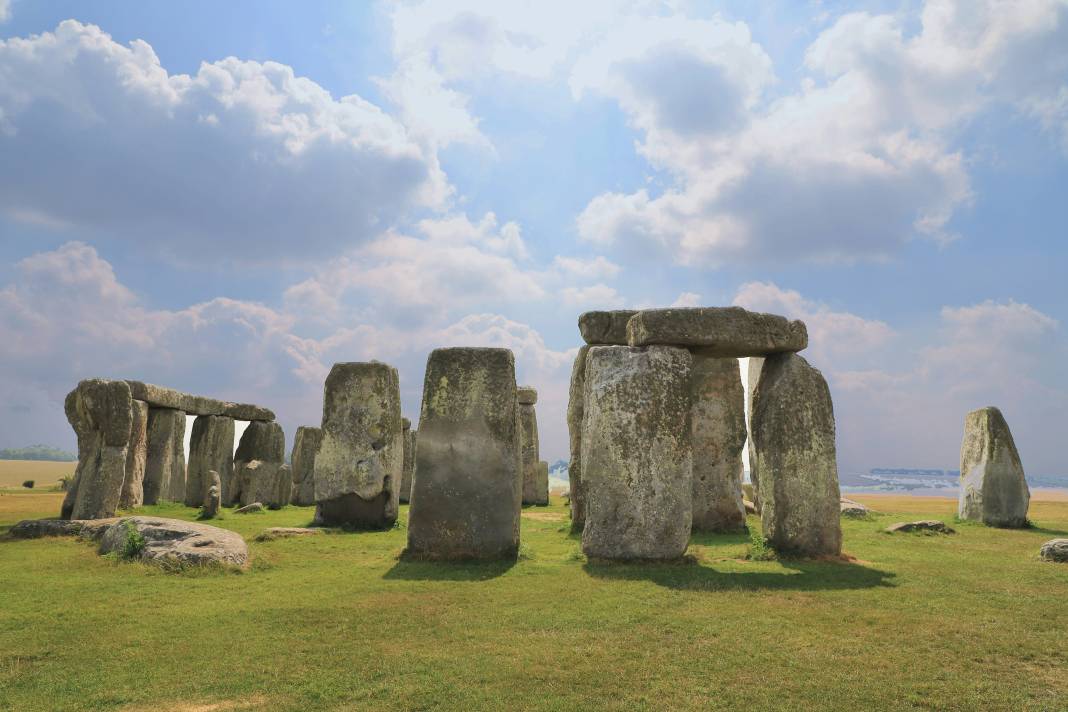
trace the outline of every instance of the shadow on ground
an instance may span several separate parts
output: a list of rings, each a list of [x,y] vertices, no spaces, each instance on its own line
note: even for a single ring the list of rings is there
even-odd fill
[[[494,579],[506,573],[516,564],[516,560],[501,560],[488,562],[470,561],[432,561],[410,558],[403,555],[397,562],[382,578],[389,580],[425,581],[484,581]]]

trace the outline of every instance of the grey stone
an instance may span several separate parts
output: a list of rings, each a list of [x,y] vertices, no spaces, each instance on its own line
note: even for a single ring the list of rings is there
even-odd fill
[[[582,469],[581,454],[582,428],[584,409],[585,369],[589,346],[584,346],[579,349],[573,365],[569,389],[569,397],[567,409],[567,421],[569,433],[570,457],[568,470],[569,486],[569,508],[572,531],[581,531],[585,522],[585,505],[582,488]]]
[[[424,384],[408,532],[408,553],[417,557],[441,559],[480,559],[513,558],[518,554],[522,488],[514,358],[510,350],[498,348],[449,348],[433,350],[428,359]]]
[[[737,359],[712,357],[693,354],[691,383],[692,405],[693,481],[693,530],[710,532],[735,532],[744,530],[746,525],[741,484],[743,473],[742,451],[747,438],[744,408],[744,393]]]
[[[147,442],[147,453],[143,486],[144,504],[153,505],[163,501],[183,502],[185,497],[186,472],[184,442],[186,415],[183,411],[164,408],[149,407]]]
[[[124,509],[130,509],[142,506],[144,502],[143,487],[147,458],[147,433],[148,407],[145,402],[138,400],[132,400],[131,407],[131,431],[127,454],[124,479],[120,495],[120,501],[119,506]]]
[[[75,536],[90,540],[97,540],[109,526],[118,521],[118,517],[91,520],[74,520],[52,519],[26,520],[20,521],[10,529],[8,533],[10,537],[18,539],[33,539],[46,537]]]
[[[1040,549],[1040,558],[1046,561],[1059,562],[1068,562],[1068,539],[1062,538],[1050,540],[1044,543]]]
[[[289,503],[292,480],[291,468],[281,463],[253,460],[240,463],[240,468],[235,474],[235,479],[241,492],[239,503],[243,506],[256,502],[260,502],[270,509],[279,509]]]
[[[325,382],[321,441],[314,465],[314,485],[317,523],[362,528],[389,528],[396,522],[403,472],[403,435],[398,371],[388,364],[372,361],[334,364]]]
[[[123,481],[125,477],[128,448],[132,425],[132,399],[126,382],[101,379],[89,379],[81,382],[65,399],[65,413],[77,435],[79,458],[74,477],[64,499],[61,514],[63,519],[99,519],[113,517],[119,505]]]
[[[321,535],[324,533],[324,529],[312,528],[288,527],[269,527],[255,537],[255,541],[262,542],[271,541],[282,538],[288,538]]]
[[[705,355],[727,357],[765,356],[777,353],[800,351],[807,347],[808,339],[806,325],[800,321],[792,321],[780,316],[749,311],[738,307],[697,307],[642,310],[629,320],[627,327],[627,343],[632,346],[663,344],[700,348]]]
[[[222,502],[231,502],[230,492],[233,482],[233,449],[235,430],[234,419],[225,416],[201,415],[195,419],[191,433],[184,503],[192,508],[201,506],[207,475],[212,469],[219,474],[222,488]]]
[[[291,458],[291,464],[293,476],[293,489],[291,503],[298,506],[310,506],[315,503],[314,488],[314,463],[322,438],[322,432],[320,428],[307,426],[301,426],[296,430]]]
[[[190,566],[215,564],[230,567],[243,568],[249,561],[248,548],[241,536],[232,531],[203,524],[172,519],[138,516],[121,518],[106,530],[100,540],[100,554],[121,553],[125,550],[128,534],[128,526],[132,525],[144,540],[144,546],[138,558],[144,562],[167,566],[183,565]]]
[[[760,514],[760,505],[756,490],[754,485],[750,483],[743,483],[742,488],[744,500],[749,502],[753,505],[756,514]]]
[[[958,515],[961,519],[982,522],[989,526],[1018,528],[1027,526],[1027,517],[1030,495],[1023,468],[1011,432],[1000,410],[992,406],[970,412],[966,417],[960,462],[961,481],[959,493]]]
[[[221,480],[218,472],[213,470],[208,473],[208,477],[204,480],[208,486],[204,494],[202,508],[202,519],[209,519],[217,517],[221,504]]]
[[[415,466],[417,441],[417,432],[411,429],[409,419],[403,419],[407,425],[404,430],[404,457],[400,497],[400,503],[409,503]]]
[[[253,421],[249,423],[242,435],[234,455],[234,477],[229,493],[227,504],[233,504],[240,501],[248,503],[242,492],[243,480],[236,475],[244,464],[255,460],[280,464],[285,462],[285,437],[282,427],[276,422]],[[270,501],[274,502],[277,497],[271,496]]]
[[[691,530],[692,509],[691,356],[685,349],[663,346],[636,348],[620,346],[598,346],[590,348],[586,361],[582,442],[582,480],[586,509],[582,540],[582,551],[591,558],[621,560],[661,560],[681,557],[686,550]]]
[[[266,508],[263,503],[258,502],[254,502],[247,505],[234,509],[234,514],[240,514],[259,513],[264,512]]]
[[[239,420],[258,421],[274,421],[276,415],[270,410],[256,405],[233,403],[205,397],[188,394],[172,389],[138,381],[128,380],[133,398],[145,401],[151,406],[180,410],[192,415],[220,415]]]
[[[752,435],[756,457],[752,467],[760,487],[762,526],[764,536],[775,549],[783,553],[805,556],[837,556],[841,551],[840,496],[837,472],[834,413],[829,389],[821,373],[796,354],[778,354],[767,358],[753,402]]]
[[[592,311],[581,314],[578,319],[578,324],[581,336],[586,343],[592,345],[627,345],[627,323],[637,312],[633,310],[615,310],[613,311]]]
[[[536,404],[538,399],[538,395],[535,388],[528,386],[517,387],[517,401],[520,406],[532,406]]]
[[[862,518],[866,517],[871,513],[869,508],[861,503],[843,497],[840,500],[840,515],[852,518]]]
[[[901,522],[890,525],[886,530],[889,533],[927,532],[951,534],[954,530],[941,521],[935,520],[921,520],[910,522]]]
[[[753,356],[747,358],[746,379],[747,377],[746,393],[747,430],[751,434],[752,428],[753,398],[755,394],[765,359],[761,357]],[[760,512],[759,487],[753,467],[756,458],[751,435],[747,441],[748,460],[750,468],[750,480],[752,488],[751,492],[746,491],[746,495]]]
[[[523,497],[521,502],[525,505],[538,504],[538,464],[540,460],[539,435],[535,408],[533,404],[520,401],[517,406],[520,432],[521,461],[523,474]],[[536,401],[536,390],[529,388],[517,390],[517,393],[524,390],[534,393],[532,400]],[[527,397],[527,402],[532,399]]]
[[[540,506],[547,506],[549,503],[549,464],[545,461],[540,461],[537,465],[537,472],[535,480],[534,495],[534,504]]]
[[[756,506],[752,501],[748,500],[743,500],[743,504],[746,514],[758,515],[759,513]]]

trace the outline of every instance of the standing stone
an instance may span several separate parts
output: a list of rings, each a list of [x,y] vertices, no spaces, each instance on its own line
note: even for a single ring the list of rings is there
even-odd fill
[[[62,504],[61,516],[65,519],[97,519],[113,517],[119,505],[122,486],[125,476],[127,455],[132,423],[132,400],[129,387],[125,382],[100,379],[89,379],[81,382],[65,399],[65,412],[78,438],[79,460],[74,477]]]
[[[613,311],[593,311],[584,313],[579,316],[578,323],[581,336],[586,343],[592,345],[627,345],[627,325],[629,321],[637,312],[633,310],[615,310]]]
[[[161,501],[183,502],[185,498],[185,485],[186,475],[184,441],[186,422],[186,412],[165,408],[150,408],[148,417],[147,452],[143,488],[145,505],[154,505]]]
[[[399,502],[404,503],[409,503],[410,499],[412,476],[413,478],[415,459],[415,432],[411,428],[411,421],[407,418],[402,418],[404,442],[404,455],[400,496]]]
[[[692,512],[691,356],[685,349],[663,346],[636,348],[617,346],[593,346],[587,354],[582,441],[582,477],[587,515],[582,535],[582,549],[586,556],[603,559],[676,559],[684,554],[690,537]]]
[[[755,456],[752,466],[760,483],[762,528],[764,537],[780,552],[805,556],[839,555],[841,550],[840,495],[837,472],[834,413],[829,388],[821,373],[796,354],[780,354],[766,358],[753,403],[752,428]]]
[[[693,480],[693,530],[710,532],[737,532],[745,529],[745,513],[741,484],[743,470],[742,453],[746,440],[746,425],[744,411],[744,395],[737,359],[695,355],[693,359],[691,387],[692,396]]]
[[[748,358],[746,396],[747,428],[749,435],[747,448],[750,471],[750,481],[752,488],[752,496],[751,500],[759,513],[760,510],[759,488],[753,463],[755,462],[755,453],[751,436],[752,428],[753,399],[758,385],[765,358],[753,356]]]
[[[139,507],[144,503],[143,488],[147,457],[147,436],[148,406],[144,401],[132,400],[131,405],[131,431],[127,454],[124,479],[120,496],[120,508],[129,509]]]
[[[219,474],[221,483],[221,496],[223,502],[230,502],[229,495],[233,480],[233,449],[235,428],[233,419],[225,416],[201,415],[194,420],[191,434],[184,504],[191,507],[201,506],[207,475],[212,469]]]
[[[322,430],[316,427],[300,426],[296,431],[291,458],[292,473],[293,481],[292,504],[299,506],[310,506],[315,503],[314,488],[314,470],[315,458],[322,439]]]
[[[221,503],[221,480],[218,472],[213,470],[208,472],[208,477],[205,481],[209,484],[205,493],[202,506],[202,519],[209,519],[217,517]]]
[[[769,354],[801,351],[808,346],[807,326],[801,321],[791,321],[781,316],[747,311],[739,307],[696,307],[642,310],[630,319],[627,325],[628,345],[635,346],[658,344],[669,344],[701,349],[705,355],[727,357],[765,356]]]
[[[537,472],[535,480],[535,485],[534,504],[541,506],[548,506],[549,502],[549,464],[545,461],[540,461],[537,465]]]
[[[285,437],[281,426],[276,422],[253,421],[249,423],[242,435],[234,455],[234,473],[238,472],[242,464],[255,460],[280,464],[284,463],[285,455]],[[241,490],[242,482],[241,478],[235,477],[229,491],[227,504],[233,504],[244,499]]]
[[[567,410],[567,419],[570,447],[570,459],[568,468],[569,490],[569,508],[571,519],[571,529],[575,532],[581,531],[585,522],[585,501],[582,485],[582,473],[581,450],[584,404],[585,369],[589,346],[584,346],[579,349],[572,369]]]
[[[234,504],[239,504],[243,507],[256,502],[261,503],[270,509],[280,509],[289,503],[292,485],[292,473],[289,466],[281,463],[256,460],[241,461],[239,469],[235,472],[234,477],[240,484],[240,500]]]
[[[989,526],[1018,528],[1027,526],[1027,516],[1030,494],[1019,455],[1009,428],[1000,410],[994,407],[987,407],[970,412],[966,417],[960,464],[961,478],[958,510],[959,518],[967,520],[980,521]]]
[[[517,391],[517,403],[521,442],[521,454],[523,477],[523,491],[522,504],[527,505],[539,504],[537,488],[539,455],[539,439],[535,406],[537,399],[537,391],[531,387],[519,387]]]
[[[314,463],[314,487],[316,506],[316,521],[321,524],[349,526],[356,528],[389,528],[396,522],[403,471],[403,436],[398,371],[388,364],[373,361],[334,364],[325,382],[321,443]]]
[[[424,383],[408,533],[408,553],[421,557],[443,559],[482,559],[513,558],[518,554],[522,489],[514,359],[511,350],[496,348],[436,348],[429,356]]]

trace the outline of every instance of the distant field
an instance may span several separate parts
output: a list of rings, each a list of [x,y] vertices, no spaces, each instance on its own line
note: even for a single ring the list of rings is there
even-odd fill
[[[62,476],[73,475],[77,462],[61,462],[14,460],[0,460],[0,487],[7,487],[20,486],[25,480],[35,480],[35,487],[50,486],[58,482]]]

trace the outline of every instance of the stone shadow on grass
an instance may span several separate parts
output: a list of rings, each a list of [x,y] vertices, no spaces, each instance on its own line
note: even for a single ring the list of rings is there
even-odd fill
[[[598,579],[643,580],[676,590],[700,591],[741,590],[798,590],[803,591],[846,590],[896,586],[892,580],[896,574],[845,561],[815,561],[782,559],[776,562],[785,570],[723,571],[686,558],[676,563],[613,563],[592,561],[584,564],[585,572]],[[753,568],[765,566],[764,562],[752,562]]]
[[[517,563],[517,559],[503,559],[491,561],[465,560],[456,561],[423,559],[402,554],[396,563],[382,578],[389,580],[422,581],[484,581],[496,578],[508,572]]]

